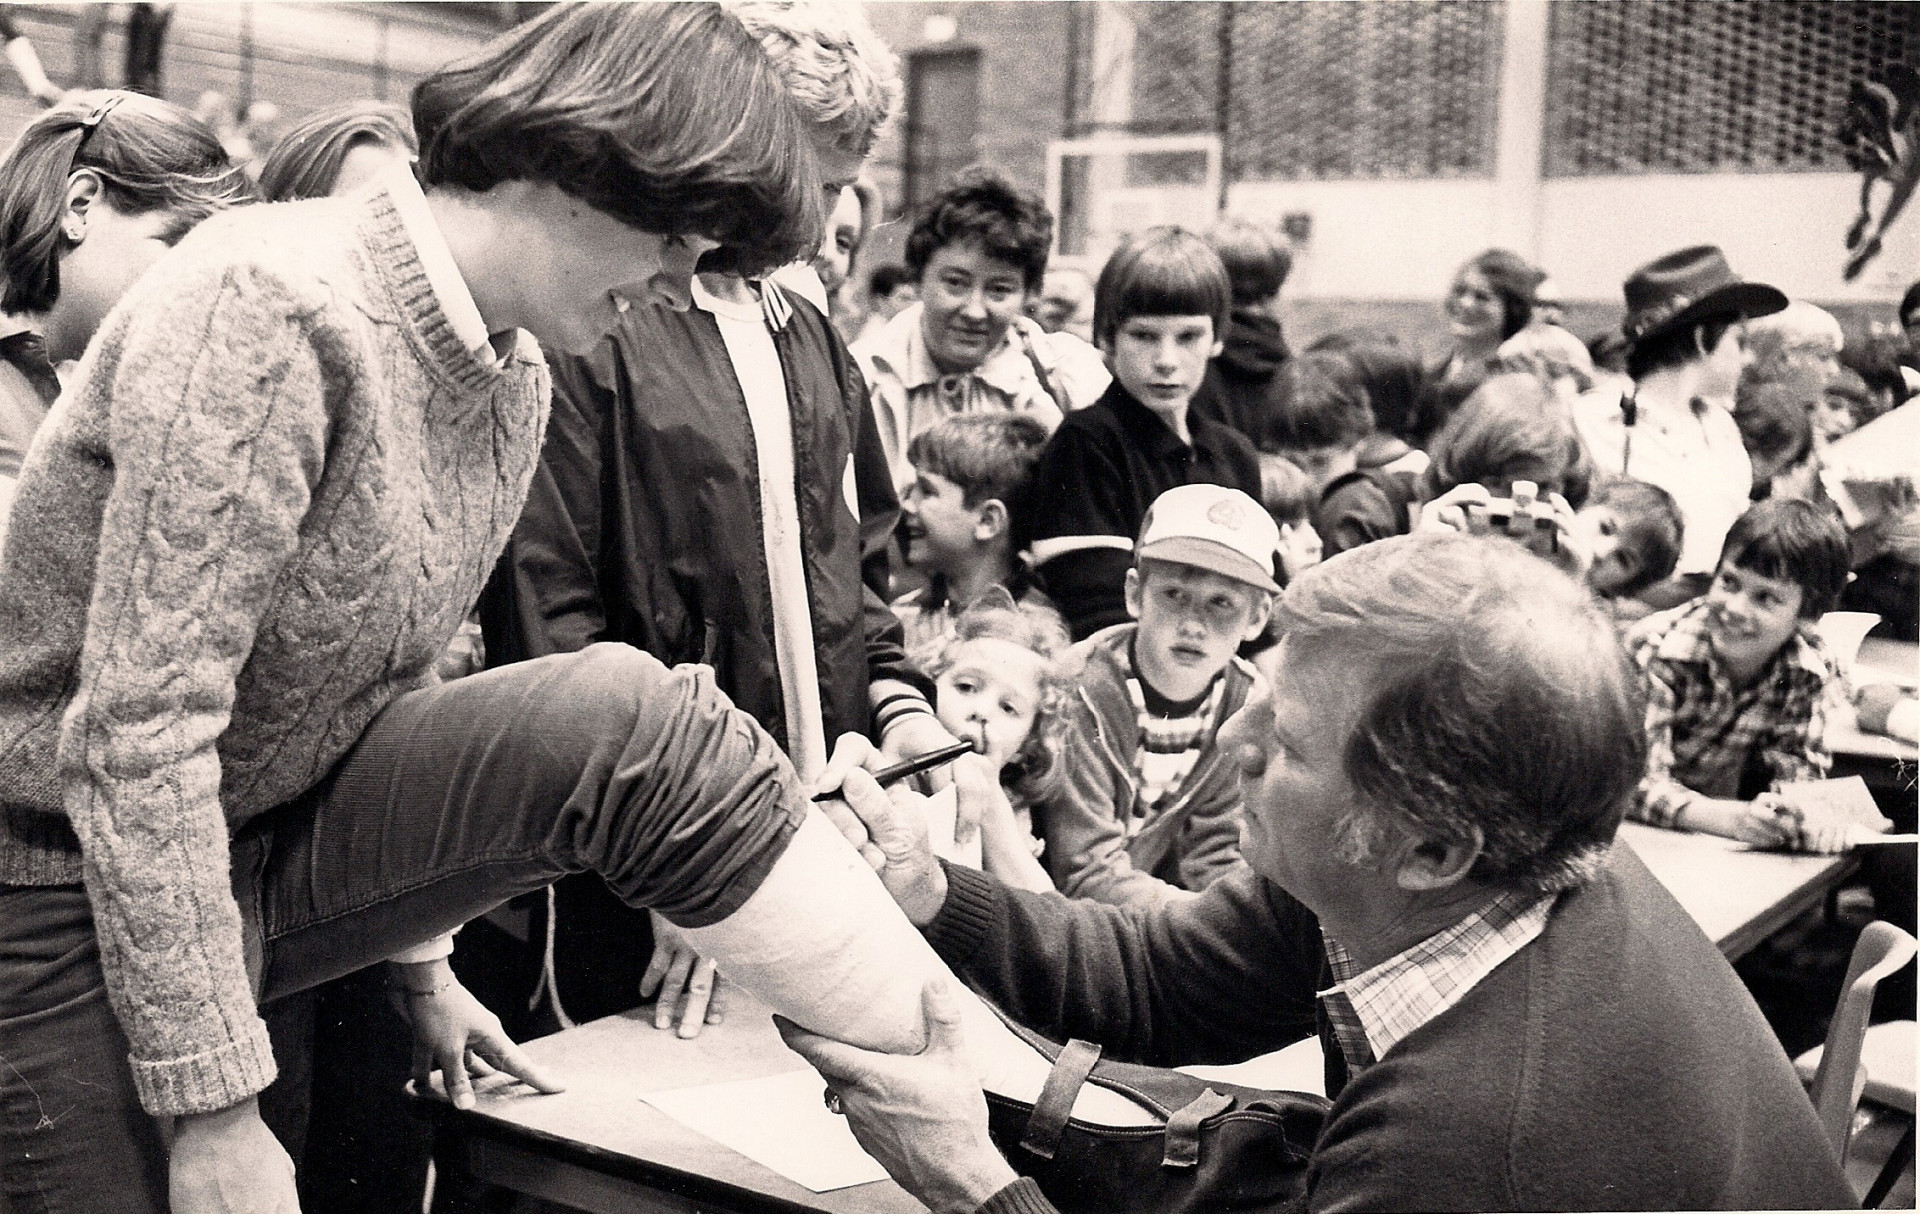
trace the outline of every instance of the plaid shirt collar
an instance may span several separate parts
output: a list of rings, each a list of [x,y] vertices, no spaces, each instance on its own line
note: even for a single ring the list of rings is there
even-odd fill
[[[1332,937],[1322,933],[1335,985],[1318,994],[1350,1070],[1356,1072],[1376,1061],[1407,1036],[1457,1003],[1477,984],[1542,933],[1558,896],[1508,891],[1458,923],[1361,973],[1348,951]]]
[[[1714,650],[1708,632],[1710,609],[1705,596],[1681,607],[1679,616],[1658,643],[1655,653],[1659,659],[1696,665],[1706,668],[1715,686],[1729,681]],[[1764,686],[1772,681],[1775,671],[1783,669],[1793,672],[1789,677],[1811,679],[1816,687],[1823,686],[1829,675],[1823,644],[1810,621],[1801,620],[1795,633],[1769,663],[1755,683]]]

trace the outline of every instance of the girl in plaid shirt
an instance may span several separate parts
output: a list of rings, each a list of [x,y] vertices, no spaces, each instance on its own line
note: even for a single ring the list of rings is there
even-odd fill
[[[1754,505],[1729,529],[1709,592],[1687,604],[1646,617],[1627,635],[1626,648],[1645,679],[1647,693],[1648,769],[1633,804],[1632,817],[1657,825],[1715,833],[1767,847],[1799,843],[1795,816],[1776,793],[1786,783],[1824,777],[1831,763],[1824,736],[1824,700],[1836,670],[1812,624],[1831,608],[1847,578],[1848,548],[1844,528],[1829,509],[1804,500],[1767,500]]]

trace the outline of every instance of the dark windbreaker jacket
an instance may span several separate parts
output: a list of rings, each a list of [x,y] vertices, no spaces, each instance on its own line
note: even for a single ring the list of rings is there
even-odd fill
[[[554,405],[539,469],[517,529],[480,603],[490,665],[572,650],[603,640],[628,642],[666,661],[711,664],[720,687],[786,747],[783,701],[774,648],[771,594],[762,538],[755,450],[746,405],[715,319],[703,311],[634,306],[592,356],[553,359]],[[899,624],[887,606],[888,542],[899,510],[859,370],[820,312],[789,293],[792,316],[772,336],[782,364],[793,426],[798,504],[826,738],[869,728],[868,683],[883,677],[930,686],[906,664]]]

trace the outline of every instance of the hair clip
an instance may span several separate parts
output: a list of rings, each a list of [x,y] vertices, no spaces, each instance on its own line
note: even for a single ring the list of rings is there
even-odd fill
[[[113,91],[95,105],[82,120],[78,128],[82,134],[75,145],[69,161],[69,176],[79,168],[79,157],[93,132],[110,112],[129,95],[122,91]]]
[[[89,133],[100,124],[105,117],[124,100],[127,94],[121,91],[113,91],[94,106],[81,122],[81,129]]]

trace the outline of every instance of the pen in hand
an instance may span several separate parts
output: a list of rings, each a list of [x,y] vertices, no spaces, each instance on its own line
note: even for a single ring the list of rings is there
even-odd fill
[[[961,741],[891,765],[871,774],[874,781],[883,788],[947,763],[975,750],[974,742]],[[811,800],[818,802],[838,799],[840,794],[838,789],[815,794]]]

